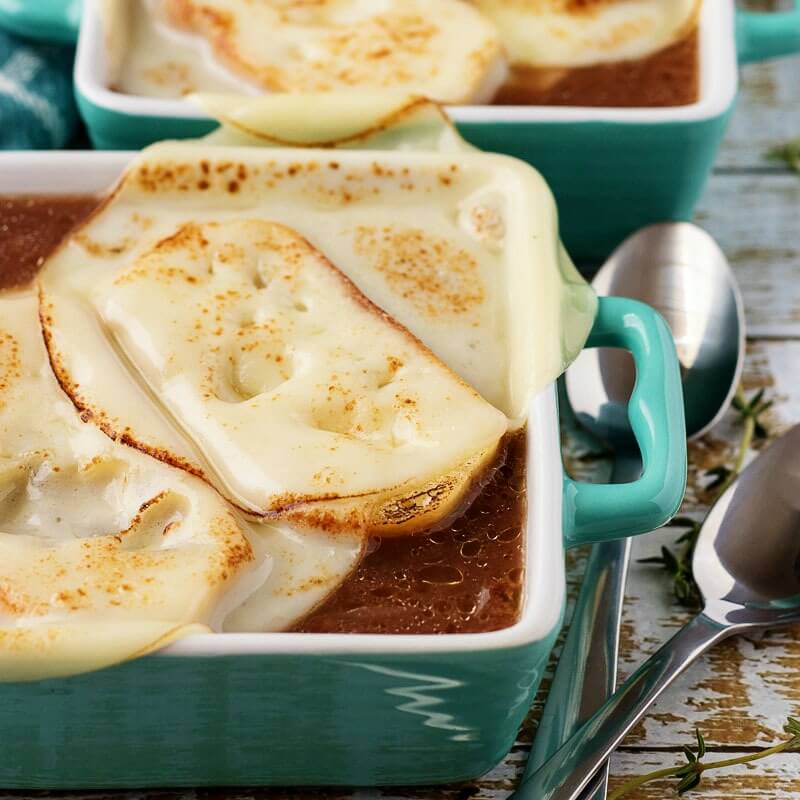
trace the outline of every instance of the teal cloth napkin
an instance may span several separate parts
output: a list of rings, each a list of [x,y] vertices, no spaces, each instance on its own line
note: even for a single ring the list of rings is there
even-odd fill
[[[70,46],[46,44],[24,40],[0,30],[0,149],[53,149],[65,147],[73,136],[78,121],[73,97],[72,76],[74,48]]]

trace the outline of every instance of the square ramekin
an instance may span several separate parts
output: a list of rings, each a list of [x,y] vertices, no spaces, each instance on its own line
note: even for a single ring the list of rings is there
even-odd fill
[[[603,298],[588,346],[622,347],[634,353],[639,377],[628,411],[648,468],[639,481],[613,486],[581,484],[563,476],[555,385],[551,385],[532,400],[529,413],[528,506],[524,602],[520,620],[512,627],[491,633],[440,635],[211,634],[191,636],[158,653],[97,672],[64,679],[25,683],[0,683],[0,737],[4,743],[0,785],[8,788],[43,789],[237,785],[382,785],[450,782],[475,777],[493,767],[508,751],[536,691],[562,619],[565,602],[564,547],[657,528],[675,512],[682,498],[686,476],[686,446],[678,364],[673,341],[664,321],[646,305],[618,298]],[[116,180],[134,153],[0,153],[2,193],[101,193]]]
[[[583,259],[602,258],[631,231],[655,221],[690,219],[711,168],[734,105],[738,85],[737,38],[742,60],[752,60],[800,48],[800,11],[769,15],[736,12],[733,0],[705,0],[700,21],[701,89],[699,102],[687,106],[649,109],[512,106],[452,107],[449,112],[466,138],[480,148],[520,157],[537,167],[554,190],[562,222],[562,238],[574,258]],[[78,103],[95,145],[101,149],[137,149],[158,139],[202,136],[216,124],[188,101],[153,99],[126,95],[109,90],[106,79],[106,56],[103,32],[95,0],[86,0],[76,59],[75,80]]]

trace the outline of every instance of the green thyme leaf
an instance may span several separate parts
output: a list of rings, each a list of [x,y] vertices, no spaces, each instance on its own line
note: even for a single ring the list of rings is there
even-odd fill
[[[706,743],[703,735],[700,730],[696,728],[697,752],[697,757],[699,761],[705,756],[706,752]]]
[[[768,151],[767,156],[770,160],[779,161],[783,161],[793,170],[800,173],[800,137],[786,142],[772,148]]]
[[[686,775],[691,774],[696,771],[695,768],[694,763],[687,763],[675,768],[672,773],[674,776],[680,778]]]
[[[691,529],[686,532],[680,536],[675,540],[677,544],[686,543],[690,543],[694,544],[699,534],[700,528],[700,524],[698,523]]]
[[[665,567],[671,574],[676,575],[680,573],[680,564],[678,560],[675,556],[666,546],[662,546],[661,551],[661,555],[662,561]]]
[[[675,597],[680,605],[691,608],[695,608],[699,606],[701,601],[701,595],[697,586],[691,574],[685,569],[674,579],[673,589]]]
[[[790,716],[783,728],[786,732],[790,734],[796,738],[800,738],[800,721]]]
[[[695,772],[695,773],[688,775],[680,782],[676,788],[677,793],[681,795],[695,788],[699,785],[701,779],[701,775]]]

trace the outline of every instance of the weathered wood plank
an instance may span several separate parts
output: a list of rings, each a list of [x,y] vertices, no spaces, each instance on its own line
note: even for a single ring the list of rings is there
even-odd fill
[[[308,789],[297,789],[147,790],[123,794],[95,792],[57,795],[65,800],[104,800],[111,797],[128,800],[346,800],[479,800],[506,800],[515,786],[524,763],[524,753],[516,752],[502,767],[492,771],[479,782],[443,787],[396,789],[371,789],[340,793]],[[800,796],[800,754],[782,754],[748,766],[739,766],[707,774],[696,796],[708,800],[786,800]],[[616,788],[630,778],[681,763],[681,754],[658,752],[623,752],[615,755],[612,761],[613,773],[611,788]],[[674,781],[662,780],[645,786],[628,796],[628,800],[664,800],[673,796]],[[43,794],[0,793],[0,800],[38,800]],[[709,753],[708,761],[735,757],[741,753],[733,751],[722,754]]]
[[[791,173],[764,175],[717,175],[712,179],[697,211],[696,222],[713,235],[728,257],[735,272],[744,297],[749,335],[755,337],[800,337],[800,175]]]
[[[766,155],[770,149],[790,139],[800,137],[800,117],[797,110],[800,105],[800,57],[795,56],[764,63],[748,65],[741,69],[741,84],[739,101],[720,153],[716,167],[721,170],[763,168],[786,169],[781,164],[767,160]]]
[[[784,169],[768,160],[764,157],[771,148],[795,137],[800,137],[800,115],[796,112],[800,104],[800,56],[744,66],[740,74],[740,99],[717,163],[717,168],[722,170],[763,168]],[[738,5],[742,8],[759,11],[785,10],[793,7],[793,0],[739,0]]]

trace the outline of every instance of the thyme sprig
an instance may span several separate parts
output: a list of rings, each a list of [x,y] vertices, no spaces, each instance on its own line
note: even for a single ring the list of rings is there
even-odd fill
[[[774,161],[783,161],[794,171],[800,173],[800,138],[796,138],[771,148],[767,153],[767,158]]]
[[[764,398],[764,389],[759,389],[748,401],[740,385],[733,400],[733,407],[738,412],[742,425],[740,440],[731,466],[720,465],[706,471],[705,475],[713,479],[706,486],[706,490],[713,490],[711,505],[727,490],[742,470],[747,454],[755,439],[767,438],[768,433],[762,422],[762,415],[772,407],[773,400]],[[669,525],[688,529],[674,542],[679,546],[675,552],[666,546],[662,546],[660,555],[639,560],[639,563],[660,565],[671,575],[675,599],[681,605],[696,609],[700,604],[701,596],[692,572],[692,560],[702,523],[689,517],[675,517]]]
[[[701,527],[701,523],[688,517],[676,517],[668,524],[673,527],[683,527],[687,528],[686,532],[676,539],[675,545],[680,545],[676,552],[665,546],[661,546],[661,556],[639,559],[639,563],[661,565],[672,577],[673,594],[680,605],[693,608],[699,606],[701,599],[700,593],[693,576],[692,567],[692,558]]]
[[[678,781],[674,788],[679,796],[698,787],[705,772],[753,762],[784,752],[800,750],[800,721],[790,716],[784,726],[784,731],[788,734],[789,738],[771,747],[741,756],[708,763],[703,761],[706,754],[706,742],[700,731],[696,730],[697,745],[694,749],[685,745],[683,749],[686,763],[648,773],[631,779],[610,794],[607,800],[619,800],[644,784],[671,777]]]

